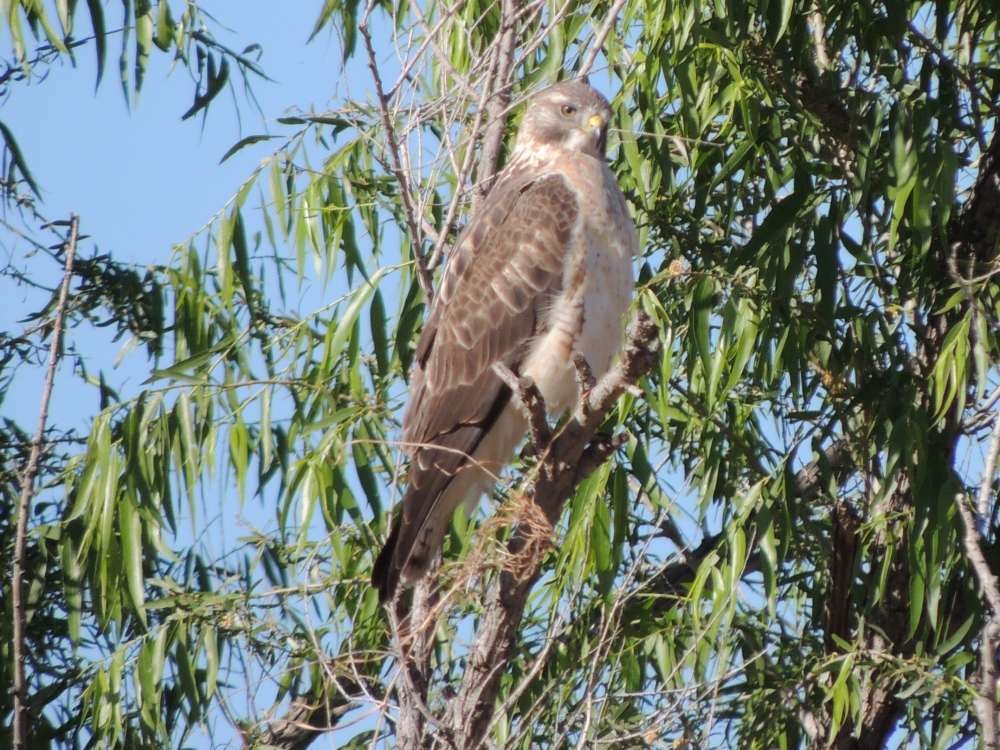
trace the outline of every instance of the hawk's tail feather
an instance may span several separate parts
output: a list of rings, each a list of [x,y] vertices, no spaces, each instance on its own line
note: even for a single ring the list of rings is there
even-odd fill
[[[441,545],[458,502],[440,504],[445,495],[455,501],[455,493],[450,492],[455,486],[456,475],[462,474],[461,467],[447,471],[419,469],[416,459],[411,467],[410,483],[400,503],[401,509],[393,521],[390,533],[374,564],[371,584],[378,589],[380,602],[392,601],[400,582],[413,584],[426,573],[435,554]],[[420,486],[415,474],[422,474],[426,486]]]
[[[378,555],[374,564],[371,581],[372,585],[379,591],[379,601],[383,603],[391,599],[398,584],[399,571],[393,566],[394,551],[399,538],[399,533],[402,521],[400,513],[393,522],[390,534]]]

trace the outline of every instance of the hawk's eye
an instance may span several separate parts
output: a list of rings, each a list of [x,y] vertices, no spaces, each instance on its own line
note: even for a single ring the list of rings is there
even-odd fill
[[[561,111],[564,116],[571,116],[577,112],[577,110],[574,106],[567,104],[561,106]]]

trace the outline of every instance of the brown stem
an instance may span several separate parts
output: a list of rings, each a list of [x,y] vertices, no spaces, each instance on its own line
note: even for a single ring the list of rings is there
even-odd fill
[[[997,715],[998,707],[996,699],[997,685],[996,644],[1000,629],[1000,583],[990,566],[982,549],[982,540],[972,511],[968,506],[965,494],[957,494],[954,499],[964,526],[963,543],[966,557],[972,568],[980,585],[981,593],[990,611],[981,633],[981,672],[976,701],[976,711],[982,728],[983,746],[987,750],[1000,750],[1000,736],[997,725]],[[992,484],[992,476],[984,476],[983,481]]]
[[[589,46],[587,56],[580,66],[577,72],[578,76],[582,78],[588,75],[596,61],[597,56],[601,51],[608,35],[614,26],[618,16],[625,4],[625,0],[617,0],[609,11],[604,22],[600,28],[595,34]]]
[[[381,121],[384,129],[391,162],[391,170],[399,186],[408,230],[410,234],[410,245],[412,249],[417,269],[417,278],[429,305],[433,298],[433,284],[422,247],[422,235],[407,174],[402,165],[400,146],[389,110],[389,98],[385,93],[368,24],[369,18],[374,5],[370,2],[358,27],[366,48],[369,67],[375,88]]]
[[[49,357],[42,392],[37,430],[33,439],[27,464],[21,476],[21,491],[18,506],[11,578],[13,625],[12,657],[13,661],[13,708],[12,731],[14,750],[25,750],[27,737],[27,728],[25,708],[27,697],[24,665],[26,612],[23,599],[22,582],[26,549],[27,523],[36,478],[38,473],[51,396],[60,355],[65,312],[72,275],[79,229],[79,218],[75,214],[70,217],[69,235],[65,248],[64,274],[55,311]]]
[[[492,95],[487,105],[489,121],[484,137],[482,153],[476,177],[477,189],[474,198],[473,211],[479,202],[488,194],[499,167],[500,155],[510,102],[511,78],[516,43],[517,17],[520,4],[519,0],[502,0],[502,35],[493,76],[489,84]]]
[[[519,561],[516,570],[504,570],[490,589],[474,642],[470,649],[464,677],[459,692],[449,705],[445,721],[458,745],[464,748],[475,748],[481,744],[492,717],[502,676],[510,659],[515,637],[528,596],[538,577],[544,556],[545,543],[560,515],[565,501],[596,461],[586,460],[588,453],[607,456],[608,446],[615,444],[595,433],[619,397],[652,367],[657,349],[657,329],[648,317],[641,312],[629,330],[628,344],[618,365],[601,378],[589,392],[582,394],[575,413],[539,456],[539,470],[526,491],[536,512],[516,529],[508,547],[510,557]]]

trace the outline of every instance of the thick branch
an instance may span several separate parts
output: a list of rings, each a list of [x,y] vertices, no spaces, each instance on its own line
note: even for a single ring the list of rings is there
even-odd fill
[[[509,661],[516,631],[521,620],[528,595],[539,575],[543,556],[540,551],[561,513],[564,503],[578,483],[597,465],[593,457],[606,456],[613,443],[594,434],[620,396],[651,368],[655,359],[657,329],[649,318],[641,313],[629,329],[628,344],[619,364],[597,382],[593,389],[582,395],[575,414],[540,454],[538,471],[526,493],[540,517],[522,520],[508,546],[510,557],[519,561],[516,570],[504,570],[490,589],[482,618],[469,654],[464,678],[458,694],[450,703],[445,722],[451,729],[458,746],[472,749],[480,744],[490,723],[501,678]]]
[[[435,610],[438,604],[438,595],[434,580],[435,561],[429,574],[419,581],[414,588],[412,601],[409,605],[397,597],[392,628],[399,650],[399,671],[396,677],[396,692],[399,708],[395,731],[397,746],[406,750],[415,750],[424,746],[425,729],[428,723],[440,728],[439,723],[426,705],[431,670],[430,663],[436,624]]]
[[[322,734],[332,730],[337,724],[354,706],[354,701],[347,695],[357,693],[360,697],[364,697],[358,685],[352,680],[344,680],[339,687],[346,693],[327,698],[314,698],[309,695],[299,695],[292,700],[288,710],[281,719],[271,722],[267,730],[253,745],[266,747],[281,748],[285,750],[304,750]]]
[[[65,246],[64,274],[55,310],[48,362],[42,391],[37,429],[31,447],[27,464],[21,476],[21,491],[18,506],[11,579],[13,626],[12,658],[13,664],[13,748],[22,750],[26,747],[28,723],[25,708],[27,697],[25,674],[25,636],[26,614],[22,588],[26,548],[27,524],[35,482],[38,473],[55,374],[60,357],[65,314],[78,237],[79,218],[71,214],[68,240]]]
[[[990,611],[981,634],[981,672],[976,707],[976,711],[982,727],[984,746],[987,750],[1000,750],[1000,734],[998,736],[996,691],[997,687],[997,667],[995,657],[997,638],[1000,633],[1000,582],[990,566],[982,549],[982,539],[975,519],[964,494],[958,494],[955,498],[956,506],[962,519],[964,529],[963,542],[966,557],[973,570],[980,585],[980,591]],[[984,477],[983,481],[992,483],[992,476]]]

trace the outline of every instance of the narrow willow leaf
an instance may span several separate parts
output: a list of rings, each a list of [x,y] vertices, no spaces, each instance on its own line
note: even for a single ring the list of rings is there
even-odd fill
[[[780,9],[780,24],[775,39],[776,42],[783,37],[787,29],[795,5],[794,0],[781,0]]]
[[[96,59],[96,71],[95,90],[100,84],[103,74],[106,57],[106,34],[104,24],[103,10],[101,0],[87,0],[87,4],[93,30]]]
[[[247,136],[241,139],[228,149],[220,159],[218,164],[221,164],[228,160],[229,158],[248,146],[261,142],[277,138],[279,136],[260,134],[256,135]],[[274,164],[278,163],[275,159]]]
[[[135,78],[135,91],[137,96],[142,87],[149,61],[150,50],[153,40],[154,22],[152,16],[152,10],[148,0],[137,0],[136,7],[135,29],[136,33]]]
[[[691,329],[696,352],[701,359],[703,370],[706,376],[710,373],[712,366],[713,351],[710,345],[710,326],[715,294],[715,286],[712,277],[705,276],[698,280],[692,293],[691,313]]]
[[[5,147],[10,156],[11,160],[19,173],[21,177],[35,195],[36,197],[40,197],[39,189],[29,169],[18,144],[11,130],[0,120],[0,135],[3,139]]]
[[[205,676],[205,690],[206,698],[211,698],[216,692],[219,667],[219,649],[217,639],[217,631],[214,623],[208,623],[202,627],[202,646],[204,650],[206,663]]]
[[[134,506],[132,497],[124,496],[118,505],[119,515],[119,532],[122,543],[122,554],[128,595],[133,609],[143,626],[147,625],[146,613],[144,605],[145,601],[143,563],[142,527],[139,510]]]
[[[761,248],[777,240],[788,228],[792,224],[799,212],[810,198],[810,193],[803,191],[796,191],[779,201],[757,228],[748,242],[739,249],[738,254],[741,262],[749,262]]]
[[[382,267],[373,274],[370,280],[365,282],[360,288],[352,292],[350,303],[339,319],[330,344],[327,357],[331,363],[337,361],[354,327],[362,308],[368,299],[374,292],[379,282],[391,269],[387,267]]]
[[[173,39],[174,29],[174,23],[171,14],[168,0],[159,0],[157,7],[157,14],[155,34],[153,41],[160,50],[164,52],[169,51]]]

